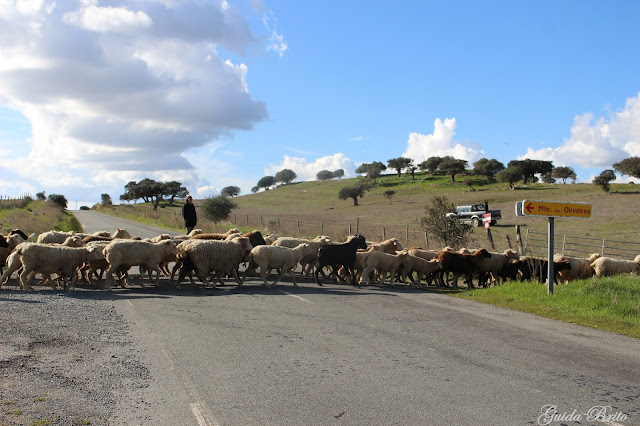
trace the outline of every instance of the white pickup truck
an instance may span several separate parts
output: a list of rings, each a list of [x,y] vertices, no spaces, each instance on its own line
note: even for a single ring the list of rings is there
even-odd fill
[[[477,227],[481,226],[483,222],[483,215],[487,213],[491,213],[491,225],[495,225],[500,218],[501,220],[501,210],[487,210],[487,204],[473,204],[469,205],[457,206],[454,212],[446,214],[446,218],[455,218],[465,223],[471,224],[472,226]]]

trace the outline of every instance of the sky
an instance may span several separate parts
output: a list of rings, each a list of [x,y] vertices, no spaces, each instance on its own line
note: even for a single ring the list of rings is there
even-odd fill
[[[605,1],[398,1],[394,2],[257,0],[238,1],[178,0],[136,0],[121,2],[97,0],[0,0],[0,196],[44,193],[65,195],[71,208],[97,203],[106,192],[117,204],[127,182],[148,178],[163,182],[177,180],[196,198],[214,196],[231,184],[248,194],[261,178],[287,168],[297,173],[297,181],[314,180],[318,171],[344,169],[346,177],[354,177],[357,165],[405,156],[418,163],[430,157],[449,155],[473,163],[482,157],[507,162],[527,158],[553,161],[554,166],[572,166],[583,183],[624,158],[640,155],[640,2],[633,0]],[[618,175],[619,183],[630,178]]]

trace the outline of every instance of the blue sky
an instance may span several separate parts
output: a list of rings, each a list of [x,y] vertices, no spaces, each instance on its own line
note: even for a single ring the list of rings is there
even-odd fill
[[[0,195],[42,192],[64,194],[75,209],[75,202],[92,205],[106,192],[117,202],[127,182],[147,177],[162,181],[179,180],[198,198],[215,195],[225,186],[237,185],[247,194],[260,178],[291,167],[303,181],[313,179],[319,170],[343,168],[350,177],[359,164],[404,156],[419,162],[431,156],[450,155],[473,162],[484,157],[507,161],[532,157],[575,168],[579,181],[587,182],[617,161],[640,154],[640,30],[640,3],[633,1],[450,2],[404,1],[390,3],[329,1],[142,1],[22,2],[0,1],[0,178]]]

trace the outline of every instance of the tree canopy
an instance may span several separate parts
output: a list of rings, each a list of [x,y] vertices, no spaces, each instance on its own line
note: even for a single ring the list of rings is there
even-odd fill
[[[220,196],[206,198],[200,208],[203,216],[207,219],[217,223],[228,218],[232,210],[237,207],[237,204],[229,198],[223,195],[218,195]]]
[[[535,174],[545,175],[546,173],[550,173],[553,169],[553,165],[551,161],[526,159],[524,160],[513,160],[508,163],[508,167],[516,166],[520,167],[522,174],[523,184],[525,185],[531,181],[535,181]]]
[[[609,169],[605,170],[598,176],[593,179],[593,183],[601,187],[606,193],[610,193],[610,182],[616,179],[614,170]]]
[[[64,209],[68,208],[67,207],[68,202],[65,196],[64,195],[56,194],[50,194],[47,198],[48,201]]]
[[[228,197],[233,197],[239,195],[241,191],[241,188],[237,186],[226,186],[228,187],[224,187],[221,191],[221,195]]]
[[[426,171],[433,175],[434,174],[435,174],[438,169],[439,165],[442,161],[443,160],[441,157],[433,156],[435,157],[431,157],[424,161],[418,164],[419,169],[422,171]]]
[[[380,162],[374,162],[370,163],[364,163],[354,170],[358,174],[365,174],[368,179],[372,179],[374,180],[378,178],[382,172],[386,170],[386,166]]]
[[[413,160],[408,158],[403,157],[399,157],[397,158],[389,159],[387,162],[387,167],[393,169],[395,169],[399,177],[401,176],[401,172],[406,168],[410,167],[411,163],[412,165]]]
[[[263,176],[258,182],[256,186],[258,189],[263,188],[267,190],[276,183],[276,180],[274,176]]]
[[[282,185],[286,185],[290,183],[295,179],[297,178],[297,174],[292,170],[290,169],[284,169],[276,173],[275,178],[275,182],[278,182],[284,184]]]
[[[509,183],[509,188],[512,189],[514,188],[514,184],[522,179],[523,175],[522,171],[519,166],[511,166],[501,171],[496,174],[496,178],[498,182]]]
[[[158,182],[149,178],[145,178],[139,182],[133,181],[128,182],[125,186],[125,193],[120,196],[120,200],[129,201],[134,201],[140,199],[146,202],[153,202],[153,209],[157,210],[159,203],[165,196],[170,197],[172,202],[175,197],[183,198],[188,194],[187,189],[180,183],[176,181],[166,182]]]
[[[452,157],[448,156],[443,158],[439,164],[438,169],[451,176],[452,182],[455,182],[455,176],[459,174],[464,172],[467,166],[467,160],[456,159]]]
[[[485,176],[490,180],[494,179],[495,174],[505,169],[505,167],[503,163],[495,159],[489,159],[483,158],[474,163],[474,174]]]
[[[566,179],[570,179],[575,180],[577,176],[573,168],[564,166],[560,166],[554,168],[551,173],[554,178],[561,179],[563,184],[566,184]]]
[[[372,185],[367,183],[361,183],[355,185],[341,188],[338,194],[338,198],[341,200],[345,200],[349,198],[353,199],[353,205],[358,207],[358,198],[362,198],[367,191],[371,189]]]
[[[640,157],[631,157],[621,161],[617,163],[613,164],[613,168],[621,174],[637,178],[640,178]]]

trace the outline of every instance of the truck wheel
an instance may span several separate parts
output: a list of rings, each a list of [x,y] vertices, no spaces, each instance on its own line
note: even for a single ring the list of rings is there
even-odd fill
[[[479,219],[477,217],[473,217],[475,218],[472,218],[472,223],[473,227],[479,227]]]

